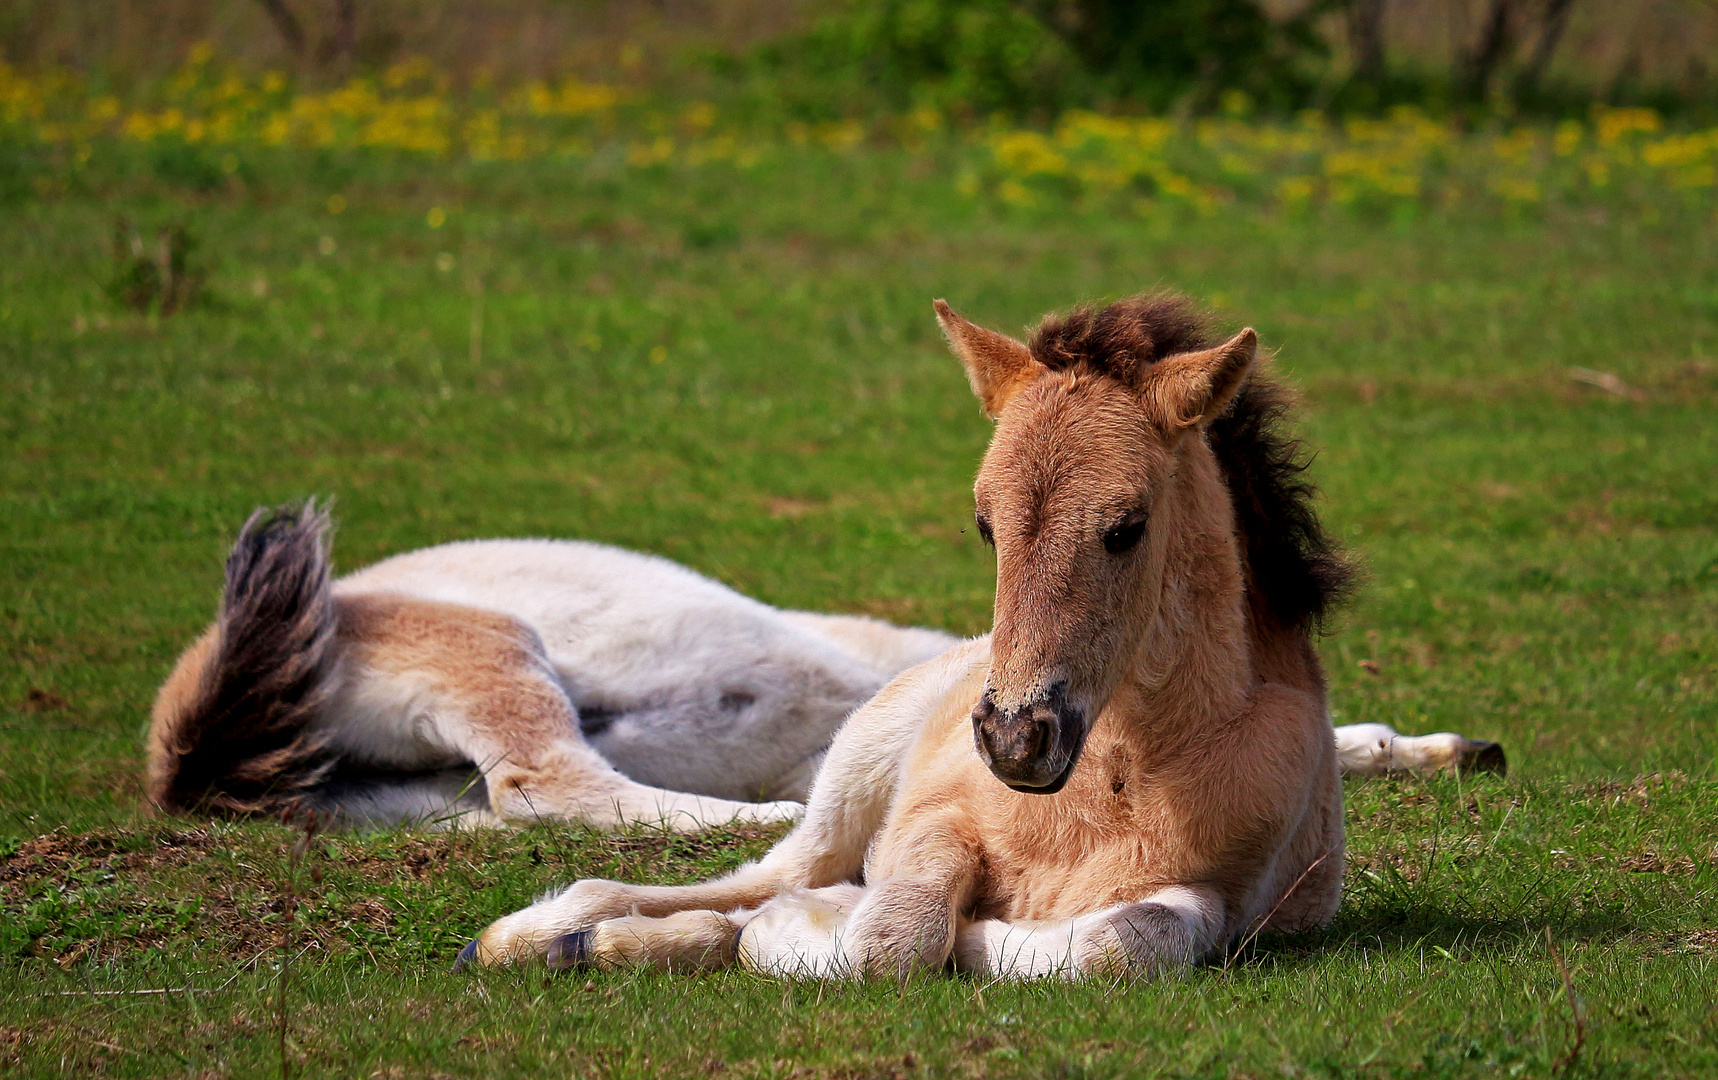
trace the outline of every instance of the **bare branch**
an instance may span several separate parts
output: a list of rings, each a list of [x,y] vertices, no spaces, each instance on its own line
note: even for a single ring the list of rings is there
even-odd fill
[[[333,16],[331,29],[319,45],[318,59],[321,63],[350,62],[356,50],[357,38],[357,0],[333,0]]]
[[[302,27],[298,19],[282,0],[259,0],[291,52],[297,55],[302,55],[305,48],[305,39]]]
[[[1493,75],[1509,53],[1513,44],[1511,31],[1516,0],[1492,0],[1480,38],[1471,52],[1466,53],[1459,61],[1458,81],[1468,98],[1481,102],[1487,97]]]
[[[1535,91],[1558,45],[1574,4],[1574,0],[1548,0],[1541,24],[1540,34],[1530,58],[1517,81],[1516,92],[1518,96]]]

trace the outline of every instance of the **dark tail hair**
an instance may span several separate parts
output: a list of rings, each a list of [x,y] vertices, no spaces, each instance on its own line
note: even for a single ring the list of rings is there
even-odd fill
[[[308,727],[331,690],[336,621],[328,549],[331,516],[312,500],[301,505],[256,510],[245,523],[226,562],[224,591],[213,642],[189,692],[163,716],[158,706],[150,794],[163,809],[245,815],[281,812],[327,779],[336,759]]]

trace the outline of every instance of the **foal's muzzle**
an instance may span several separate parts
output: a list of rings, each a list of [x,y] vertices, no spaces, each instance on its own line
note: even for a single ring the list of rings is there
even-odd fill
[[[1075,765],[1087,733],[1082,711],[1067,702],[1066,684],[1058,682],[1036,701],[1005,711],[996,706],[988,687],[972,712],[975,742],[979,755],[993,774],[1013,790],[1036,794],[1054,794],[1063,788]]]

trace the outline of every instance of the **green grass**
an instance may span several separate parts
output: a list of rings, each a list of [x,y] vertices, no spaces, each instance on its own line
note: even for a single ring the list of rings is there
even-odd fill
[[[294,1075],[823,1075],[1705,1075],[1718,1071],[1718,769],[1718,292],[1711,216],[1678,206],[1657,217],[1548,208],[1539,216],[1117,218],[1071,208],[1010,213],[962,199],[937,155],[803,150],[753,169],[626,170],[612,163],[421,166],[307,152],[248,163],[249,186],[198,194],[144,168],[96,170],[58,196],[12,203],[0,218],[0,743],[0,1067],[22,1075],[275,1075],[282,1016]],[[669,555],[775,604],[867,612],[971,633],[987,627],[992,569],[969,525],[970,483],[987,429],[929,315],[932,296],[1009,330],[1071,302],[1162,285],[1193,293],[1279,349],[1277,369],[1302,388],[1329,520],[1366,561],[1371,584],[1323,645],[1339,718],[1500,739],[1511,751],[1511,778],[1350,784],[1350,883],[1336,927],[1312,938],[1256,941],[1231,958],[1156,984],[1018,987],[944,978],[851,986],[781,985],[746,976],[446,974],[454,950],[489,920],[580,874],[686,881],[762,851],[769,834],[606,838],[554,826],[498,835],[324,837],[295,872],[292,834],[272,824],[208,827],[140,818],[140,738],[154,686],[214,608],[225,546],[251,507],[317,493],[336,497],[340,567],[445,539],[520,534],[588,537]],[[167,319],[124,313],[104,293],[114,215],[148,225],[188,221],[211,274],[205,303]],[[1615,373],[1636,393],[1614,395],[1569,379],[1572,366]],[[294,957],[281,1007],[279,963],[288,922]]]

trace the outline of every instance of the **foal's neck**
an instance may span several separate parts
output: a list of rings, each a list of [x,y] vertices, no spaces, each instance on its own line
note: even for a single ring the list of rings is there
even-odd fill
[[[1245,706],[1256,680],[1246,628],[1243,575],[1231,502],[1219,469],[1210,451],[1201,445],[1188,449],[1163,507],[1168,538],[1157,616],[1149,628],[1127,680],[1131,707],[1125,721],[1161,737],[1172,732],[1194,733],[1207,725],[1228,720]]]

